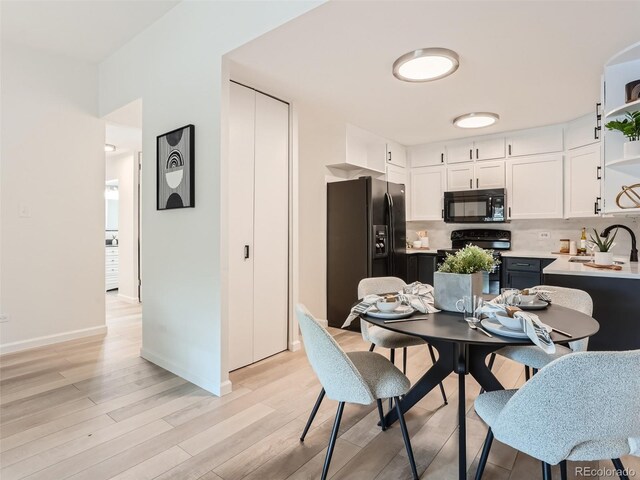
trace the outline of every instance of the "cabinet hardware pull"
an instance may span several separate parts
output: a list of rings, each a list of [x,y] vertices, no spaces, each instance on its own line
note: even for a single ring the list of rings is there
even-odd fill
[[[601,166],[597,166],[597,179],[602,179],[601,172],[602,168]]]
[[[388,162],[391,162],[392,158],[392,153],[390,152],[388,152]]]
[[[599,140],[599,133],[600,127],[596,126],[595,128],[594,126],[594,139]]]
[[[474,188],[473,187],[473,183],[471,178],[470,180],[470,189]]]
[[[476,159],[479,159],[479,150],[480,149],[476,148]]]
[[[245,245],[244,248],[244,259],[249,259],[250,254],[249,253],[249,245]]]
[[[480,179],[476,178],[476,188],[479,188],[479,180]]]
[[[509,207],[508,210],[508,215],[510,219],[511,217],[511,207]]]
[[[595,106],[596,114],[596,125],[594,128],[594,139],[599,140],[600,138],[601,125],[601,121],[602,115],[600,111],[601,103],[596,103],[596,108]]]
[[[472,149],[470,149],[470,153],[469,157],[470,155],[470,160],[474,159],[473,158],[472,153]]]
[[[595,104],[596,116],[596,120],[600,120],[602,117],[601,113],[600,112],[601,103],[599,102]]]
[[[512,147],[510,143],[508,146],[508,154],[511,155],[512,153]]]
[[[441,153],[441,163],[444,163],[444,153]]]
[[[518,266],[532,266],[531,264],[527,263],[516,263],[513,265]]]
[[[444,220],[444,209],[442,209],[441,214],[441,215]]]
[[[596,201],[594,203],[594,214],[596,214],[600,213],[601,209],[599,204],[600,204],[601,197],[596,197]]]

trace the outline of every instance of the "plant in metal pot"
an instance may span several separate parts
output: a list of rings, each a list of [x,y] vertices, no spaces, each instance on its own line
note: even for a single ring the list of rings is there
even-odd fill
[[[590,242],[592,246],[592,250],[594,251],[594,263],[601,265],[613,265],[613,253],[611,252],[618,229],[611,232],[605,237],[600,237],[596,229],[593,229],[594,235],[590,235]]]
[[[493,257],[493,251],[470,245],[468,245],[452,255],[447,253],[444,261],[439,265],[438,270],[434,275],[434,296],[436,308],[449,311],[457,311],[456,302],[464,296],[481,295],[483,284],[483,272],[491,272],[500,262]]]
[[[634,112],[626,112],[624,120],[613,120],[604,125],[608,130],[621,132],[628,140],[624,145],[624,157],[632,157],[640,155],[640,111]]]

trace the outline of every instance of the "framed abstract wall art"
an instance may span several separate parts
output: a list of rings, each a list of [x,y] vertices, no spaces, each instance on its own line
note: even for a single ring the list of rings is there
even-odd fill
[[[194,125],[187,125],[157,137],[157,210],[195,207],[194,147]]]

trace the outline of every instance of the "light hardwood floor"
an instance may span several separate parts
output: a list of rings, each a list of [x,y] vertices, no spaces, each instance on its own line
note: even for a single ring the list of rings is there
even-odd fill
[[[109,334],[0,357],[0,476],[1,480],[24,479],[190,479],[213,480],[318,479],[337,403],[325,400],[304,445],[297,440],[320,388],[303,352],[285,352],[231,374],[234,391],[220,399],[139,357],[141,333],[140,307],[119,301],[115,296],[107,295]],[[376,427],[377,413],[372,406],[346,406],[331,469],[332,479],[396,479],[411,478],[398,425],[383,433]],[[450,403],[444,407],[438,390],[431,393],[406,415],[421,478],[457,479],[456,379],[450,376],[445,383]],[[495,442],[484,479],[493,480],[541,479],[541,468],[535,460]],[[471,378],[467,383],[469,477],[473,474],[486,429],[471,407],[479,389]],[[523,369],[511,362],[498,359],[494,369],[503,385],[514,388],[523,382]],[[410,379],[415,380],[429,363],[426,347],[411,347],[408,366]],[[368,347],[357,334],[332,329],[335,337],[346,350],[363,350]],[[640,474],[640,459],[624,458],[625,464]],[[577,478],[572,464],[572,478]]]

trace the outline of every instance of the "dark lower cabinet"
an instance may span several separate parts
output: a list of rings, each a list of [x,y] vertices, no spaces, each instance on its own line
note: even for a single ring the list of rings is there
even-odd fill
[[[422,283],[433,285],[434,276],[437,266],[437,258],[435,254],[419,253],[407,255],[407,283],[411,283],[419,280]]]
[[[521,257],[503,257],[502,274],[502,288],[512,288],[523,289],[542,284],[543,282],[543,276],[542,272],[544,268],[554,261],[554,259],[526,258]]]

